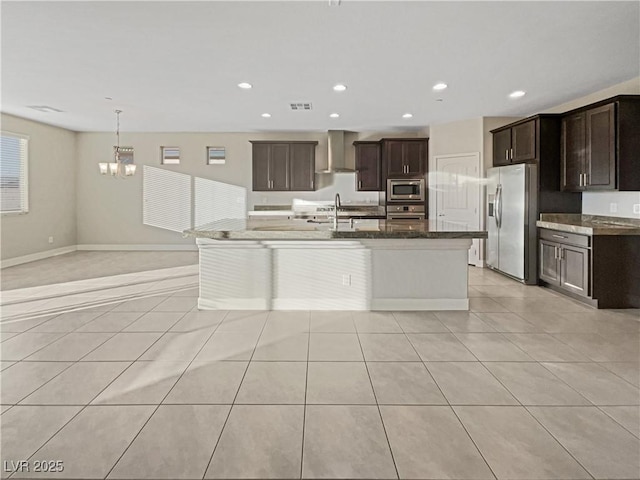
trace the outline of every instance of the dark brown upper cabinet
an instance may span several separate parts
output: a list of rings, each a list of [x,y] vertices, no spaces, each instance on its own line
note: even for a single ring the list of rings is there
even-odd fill
[[[560,143],[562,114],[538,114],[498,128],[491,131],[493,138],[493,166],[502,166],[520,163],[531,163],[537,165],[537,186],[530,186],[538,190],[538,212],[580,213],[582,206],[582,194],[577,192],[561,192],[561,152]]]
[[[427,172],[428,142],[428,138],[415,138],[413,139],[382,139],[383,164],[386,164],[386,173],[388,178],[417,177],[423,176]]]
[[[381,143],[378,141],[357,141],[353,143],[355,147],[356,190],[361,191],[380,191],[384,189],[382,179],[382,170]]]
[[[252,141],[252,179],[253,191],[310,191],[315,189],[315,148],[318,142],[286,142]]]
[[[318,143],[291,143],[290,148],[291,159],[290,162],[290,170],[291,186],[290,190],[295,191],[310,191],[314,190],[315,178],[315,148]]]
[[[531,118],[523,121],[493,130],[493,166],[499,166],[508,165],[514,163],[519,163],[535,161],[538,155],[536,138],[537,118]]]
[[[605,190],[636,191],[640,190],[640,158],[637,154],[640,150],[640,95],[621,95],[568,112],[562,118],[562,189],[566,191],[590,191]]]

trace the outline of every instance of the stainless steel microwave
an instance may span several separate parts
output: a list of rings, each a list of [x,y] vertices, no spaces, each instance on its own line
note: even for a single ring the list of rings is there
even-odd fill
[[[423,202],[425,199],[425,178],[421,179],[387,179],[387,191],[386,198],[387,202]]]

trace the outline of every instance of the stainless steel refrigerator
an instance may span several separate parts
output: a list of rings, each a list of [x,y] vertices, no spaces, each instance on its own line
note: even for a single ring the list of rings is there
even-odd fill
[[[537,166],[533,164],[518,164],[487,169],[487,228],[488,232],[486,265],[490,268],[499,271],[527,284],[537,284],[536,263],[537,241],[536,222],[538,214],[538,195]]]

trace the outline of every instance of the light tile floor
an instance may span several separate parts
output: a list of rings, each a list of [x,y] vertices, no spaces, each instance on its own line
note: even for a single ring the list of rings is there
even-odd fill
[[[31,472],[2,472],[2,478],[319,478],[504,479],[639,479],[640,475],[640,326],[639,311],[597,311],[540,288],[523,286],[490,271],[470,268],[471,312],[244,312],[198,311],[195,307],[197,291],[178,284],[180,291],[97,306],[35,318],[23,314],[20,320],[0,323],[2,460],[3,470],[22,460],[31,460]],[[62,460],[63,473],[33,472],[35,460]]]

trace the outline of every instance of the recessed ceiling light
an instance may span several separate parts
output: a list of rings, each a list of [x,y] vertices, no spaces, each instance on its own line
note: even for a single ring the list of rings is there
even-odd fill
[[[264,118],[270,118],[271,116],[272,115],[268,113],[264,113],[260,115]]]
[[[518,98],[523,97],[526,93],[527,92],[520,90],[516,90],[518,91],[515,91],[510,94],[509,95],[510,98]]]
[[[105,99],[106,100],[110,101],[114,99],[113,98],[108,96],[104,97]]]
[[[401,116],[404,118],[411,118],[414,116],[410,113],[406,113]]]
[[[433,90],[440,91],[446,89],[448,85],[445,83],[442,82],[438,83],[433,86]]]
[[[333,87],[334,91],[336,91],[341,92],[346,90],[347,89],[346,85],[342,84],[337,84]]]
[[[238,84],[238,87],[244,89],[250,89],[252,88],[252,84],[246,82],[242,82]]]
[[[331,113],[330,116],[332,118],[339,118],[340,115],[337,113]]]

